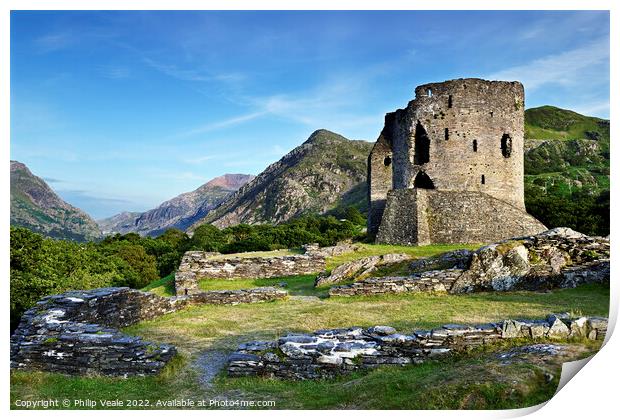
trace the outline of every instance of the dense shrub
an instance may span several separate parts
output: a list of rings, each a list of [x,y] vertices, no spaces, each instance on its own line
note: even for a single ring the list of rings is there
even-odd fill
[[[549,228],[560,227],[569,227],[584,234],[605,236],[609,234],[610,224],[610,196],[609,191],[605,191],[598,195],[592,195],[581,193],[575,193],[567,198],[552,194],[544,194],[538,190],[533,189],[526,191],[526,207],[528,212],[539,220]]]

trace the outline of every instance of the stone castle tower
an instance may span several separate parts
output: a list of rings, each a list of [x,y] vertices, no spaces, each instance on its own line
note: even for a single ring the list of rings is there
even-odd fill
[[[538,233],[546,229],[541,223],[526,213],[524,203],[523,168],[524,114],[524,89],[520,82],[502,82],[477,79],[459,79],[419,86],[415,90],[415,98],[405,108],[386,115],[384,127],[368,159],[369,208],[368,231],[379,243],[410,244],[489,242],[516,236],[523,236]]]

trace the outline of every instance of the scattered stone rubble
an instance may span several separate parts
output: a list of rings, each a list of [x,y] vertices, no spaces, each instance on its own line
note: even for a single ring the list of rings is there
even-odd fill
[[[376,271],[379,266],[386,264],[391,264],[401,262],[412,258],[406,254],[386,254],[378,256],[371,256],[352,261],[341,265],[332,270],[330,273],[325,272],[318,275],[315,281],[315,287],[341,282],[347,280],[353,280],[362,278]]]
[[[465,251],[452,252],[437,258],[421,260],[413,263],[411,267],[413,274],[407,276],[374,278],[367,278],[349,285],[335,286],[330,289],[330,296],[345,296],[432,291],[458,294],[483,291],[546,290],[554,288],[571,288],[586,283],[609,283],[610,273],[610,246],[608,238],[590,237],[566,228],[556,228],[534,236],[515,238],[485,246],[472,253]],[[443,269],[415,272],[438,266]]]
[[[175,347],[167,344],[156,344],[122,333],[117,329],[178,310],[192,304],[227,304],[250,303],[280,299],[288,296],[286,291],[270,287],[245,290],[231,290],[203,292],[189,296],[168,298],[124,287],[116,287],[71,292],[45,297],[23,315],[19,325],[11,338],[11,367],[19,369],[43,370],[71,374],[100,374],[114,376],[126,376],[157,374],[176,353]]]
[[[431,330],[418,330],[408,333],[398,333],[394,328],[387,326],[377,326],[365,329],[356,327],[341,329],[321,330],[308,334],[289,334],[274,341],[256,341],[243,344],[228,358],[228,375],[233,377],[248,376],[259,376],[286,379],[312,379],[329,378],[352,371],[388,365],[405,365],[421,363],[428,359],[454,353],[480,345],[505,339],[522,338],[536,340],[576,338],[600,340],[604,337],[607,327],[607,318],[583,317],[577,319],[561,318],[556,315],[550,315],[544,320],[510,320],[474,326],[450,324]]]

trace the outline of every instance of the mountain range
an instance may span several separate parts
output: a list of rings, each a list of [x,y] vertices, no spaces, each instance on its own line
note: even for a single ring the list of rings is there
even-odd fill
[[[202,219],[228,196],[253,179],[254,175],[236,174],[227,174],[215,178],[193,191],[181,194],[165,202],[153,209],[140,213],[124,212],[106,219],[99,220],[98,222],[103,234],[134,232],[143,235],[156,236],[171,228],[185,230],[197,221]]]
[[[124,212],[98,222],[102,234],[135,232],[144,235],[155,236],[172,227],[190,231],[200,224],[211,223],[221,228],[241,223],[280,223],[304,214],[331,212],[351,205],[366,211],[366,162],[373,143],[360,140],[350,140],[338,134],[322,129],[314,132],[308,139],[258,175],[229,174],[213,179],[192,192],[182,194],[149,211],[138,213]],[[577,191],[594,195],[609,190],[609,120],[584,116],[571,111],[549,106],[525,110],[525,192],[538,191],[566,198]],[[50,236],[82,240],[99,237],[100,233],[93,220],[84,213],[61,200],[40,178],[36,177],[21,163],[11,161],[11,224],[22,225]]]
[[[22,226],[43,234],[48,237],[84,241],[98,239],[101,235],[98,225],[91,217],[81,210],[65,202],[50,188],[44,180],[34,175],[24,163],[11,160],[10,165],[10,225]]]
[[[243,223],[253,224],[262,223],[280,223],[304,214],[323,213],[351,205],[364,209],[366,205],[366,185],[367,159],[373,143],[351,140],[327,130],[322,129],[316,131],[302,144],[268,167],[253,180],[228,197],[217,207],[202,219],[196,221],[193,227],[203,223],[210,223],[221,228]]]

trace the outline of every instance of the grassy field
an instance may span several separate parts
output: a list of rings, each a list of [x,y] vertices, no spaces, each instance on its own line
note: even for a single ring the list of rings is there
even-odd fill
[[[327,290],[313,290],[314,276],[297,276],[284,279],[260,280],[204,280],[200,286],[209,289],[252,287],[287,281],[290,298],[282,301],[232,306],[197,306],[128,327],[124,331],[153,341],[174,344],[181,355],[157,377],[121,379],[96,377],[79,378],[40,372],[12,372],[11,377],[11,400],[58,398],[123,399],[161,400],[179,398],[202,399],[209,398],[274,400],[278,408],[502,408],[532,405],[550,398],[555,390],[560,367],[559,361],[520,360],[510,364],[499,363],[496,353],[502,349],[492,347],[444,361],[403,368],[384,368],[331,380],[292,382],[257,378],[231,379],[222,373],[207,387],[200,384],[201,370],[196,363],[204,353],[227,353],[243,342],[260,339],[273,339],[289,331],[308,332],[323,328],[354,326],[390,325],[405,333],[420,328],[434,328],[446,323],[481,323],[510,318],[541,318],[552,312],[569,312],[574,315],[608,315],[609,288],[592,285],[543,293],[526,292],[484,293],[465,295],[417,294],[340,298],[325,298]],[[577,358],[595,351],[597,344],[571,343],[568,358]],[[414,256],[430,255],[446,250],[439,246],[402,249]],[[171,277],[152,285],[151,290],[165,292],[171,281]],[[385,249],[378,246],[369,246],[356,254],[384,253]],[[329,263],[334,265],[354,257],[346,254]],[[549,372],[555,379],[549,382]]]

